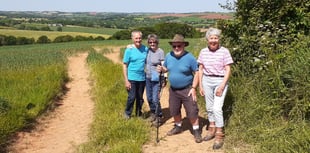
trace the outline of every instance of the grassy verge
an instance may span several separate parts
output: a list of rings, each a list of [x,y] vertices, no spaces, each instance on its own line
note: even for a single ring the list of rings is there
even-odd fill
[[[269,54],[269,58],[272,63],[267,67],[265,71],[251,75],[244,76],[239,70],[237,63],[233,68],[234,75],[231,80],[230,89],[232,93],[233,97],[231,101],[232,114],[227,122],[227,129],[228,141],[233,142],[226,145],[229,150],[233,152],[243,147],[243,152],[255,152],[259,153],[268,152],[296,153],[305,152],[309,152],[310,145],[310,102],[309,98],[310,80],[310,66],[309,59],[310,55],[309,44],[309,38],[303,38],[308,41],[293,42],[281,55],[277,54]]]
[[[101,53],[97,53],[93,51],[89,55],[87,59],[89,65],[91,69],[92,75],[96,86],[93,90],[94,98],[96,104],[95,119],[92,125],[92,132],[90,136],[90,141],[80,147],[79,152],[91,153],[104,152],[141,152],[141,146],[149,139],[149,126],[146,125],[145,121],[135,117],[129,120],[125,120],[123,117],[124,108],[126,100],[127,94],[124,89],[124,85],[122,77],[122,69],[121,65],[114,64],[103,56]]]

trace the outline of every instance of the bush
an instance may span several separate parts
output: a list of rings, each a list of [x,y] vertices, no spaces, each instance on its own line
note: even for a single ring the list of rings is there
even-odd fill
[[[235,21],[222,21],[218,23],[219,28],[223,31],[222,45],[231,48],[231,52],[235,62],[232,72],[232,78],[230,82],[230,90],[233,96],[233,113],[227,125],[227,132],[231,137],[232,149],[239,144],[245,144],[250,146],[254,151],[245,151],[248,152],[309,152],[310,136],[310,101],[309,97],[310,81],[309,77],[310,73],[310,65],[309,60],[310,54],[309,43],[310,39],[309,34],[309,7],[303,7],[310,4],[308,1],[287,1],[285,0],[280,3],[277,1],[248,1],[236,1],[237,9]]]
[[[4,44],[7,45],[16,45],[17,40],[16,37],[12,36],[6,36],[5,39]]]
[[[51,41],[47,36],[43,35],[44,36],[40,36],[37,41],[37,43],[43,44],[46,43],[50,43]]]
[[[35,42],[34,38],[19,37],[17,37],[16,41],[16,45],[22,45],[29,44],[33,44]]]
[[[105,40],[105,38],[101,36],[98,36],[94,39],[97,40]]]
[[[66,36],[59,36],[55,38],[53,42],[57,43],[62,42],[70,42],[74,40],[74,38],[73,37],[69,35],[64,35]]]

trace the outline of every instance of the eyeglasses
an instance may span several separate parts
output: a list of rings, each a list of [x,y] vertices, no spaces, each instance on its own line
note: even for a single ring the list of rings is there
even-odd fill
[[[152,43],[157,44],[156,40],[155,42],[147,42],[150,44],[154,44]]]
[[[184,46],[180,45],[174,45],[171,47],[176,48],[180,48]]]

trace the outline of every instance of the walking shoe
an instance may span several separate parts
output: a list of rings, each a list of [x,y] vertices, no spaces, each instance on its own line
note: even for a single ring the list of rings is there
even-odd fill
[[[129,120],[130,118],[130,116],[125,113],[124,114],[124,118],[125,120]]]
[[[175,125],[174,124],[174,128],[170,130],[167,134],[169,136],[175,135],[181,133],[182,131],[182,127]]]
[[[196,143],[201,143],[202,141],[202,137],[200,132],[197,128],[197,130],[193,130],[193,133],[195,140]]]
[[[216,132],[215,135],[215,141],[213,145],[213,149],[215,150],[219,149],[223,146],[224,142],[224,138],[225,136],[224,132],[220,131],[221,132]]]
[[[215,136],[216,135],[212,135],[208,133],[203,139],[204,141],[208,141],[213,139]]]
[[[162,121],[160,117],[156,117],[154,121],[152,122],[152,126],[157,127],[161,126],[162,125]]]
[[[155,121],[156,117],[156,114],[152,113],[151,114],[148,118],[147,120],[151,122]]]
[[[215,136],[216,127],[214,125],[210,125],[207,130],[207,135],[202,139],[205,141],[207,141],[212,140]]]

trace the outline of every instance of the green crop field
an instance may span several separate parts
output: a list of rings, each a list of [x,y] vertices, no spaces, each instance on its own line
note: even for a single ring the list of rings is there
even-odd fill
[[[79,35],[82,36],[88,37],[91,36],[95,38],[96,37],[101,36],[105,38],[111,37],[109,36],[111,35],[103,34],[88,33],[82,32],[65,32],[47,31],[38,31],[24,30],[20,30],[4,29],[0,29],[0,34],[9,36],[22,37],[33,38],[36,40],[41,36],[45,35],[46,36],[50,39],[53,40],[57,37],[59,36],[70,35],[74,37]]]

